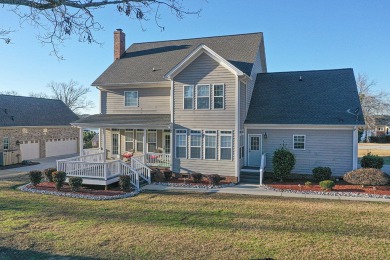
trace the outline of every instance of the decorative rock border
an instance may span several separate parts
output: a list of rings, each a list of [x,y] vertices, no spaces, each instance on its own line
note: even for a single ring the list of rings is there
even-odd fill
[[[266,190],[270,190],[280,192],[284,192],[300,194],[306,194],[323,195],[337,197],[343,196],[346,197],[356,197],[369,198],[390,199],[390,195],[369,194],[367,193],[347,192],[341,192],[331,191],[327,192],[319,191],[303,191],[287,189],[281,189],[270,187],[272,186],[263,185],[263,186]]]
[[[217,189],[221,188],[232,187],[236,185],[233,183],[218,185],[211,185],[197,184],[193,185],[185,183],[181,183],[163,182],[154,182],[151,184],[156,185],[166,186],[175,187],[189,188],[198,189]]]
[[[30,188],[26,187],[31,184],[30,183],[17,187],[17,189],[18,189],[25,192],[29,192],[39,194],[51,195],[67,197],[94,200],[100,201],[107,200],[113,200],[126,198],[133,197],[139,194],[142,190],[127,193],[119,195],[110,196],[100,195],[87,195],[78,193],[68,192],[55,191],[39,190],[34,188]]]

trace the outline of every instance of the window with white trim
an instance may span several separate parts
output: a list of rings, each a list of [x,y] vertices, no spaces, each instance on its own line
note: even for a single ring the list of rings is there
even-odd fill
[[[293,135],[293,149],[296,150],[305,150],[305,135]]]
[[[210,85],[197,85],[196,88],[196,97],[197,109],[210,109]]]
[[[183,86],[183,108],[186,109],[193,109],[194,103],[193,101],[194,97],[194,86],[190,85],[187,85]]]
[[[126,129],[125,132],[125,147],[126,151],[133,151],[134,149],[134,133],[133,129]]]
[[[143,152],[143,142],[144,130],[142,129],[137,129],[136,134],[136,144],[137,152]]]
[[[244,130],[241,130],[240,133],[240,158],[246,157],[245,156],[245,134]]]
[[[216,109],[223,109],[224,107],[224,85],[222,84],[214,84],[213,87],[213,108]]]
[[[384,127],[378,127],[378,131],[384,131]]]
[[[220,131],[220,160],[232,160],[232,131]]]
[[[202,139],[202,131],[200,130],[191,130],[190,133],[190,158],[193,159],[201,159],[202,157],[201,149]]]
[[[9,150],[9,137],[4,137],[3,140],[3,150]]]
[[[139,103],[138,95],[138,91],[124,91],[125,105],[125,107],[138,107]]]
[[[205,150],[204,157],[205,159],[216,160],[217,158],[217,131],[213,130],[205,130],[204,135]]]
[[[176,150],[175,154],[176,158],[187,158],[187,130],[183,129],[178,129],[176,130],[175,139],[175,146]]]
[[[157,152],[157,130],[153,129],[149,129],[147,133],[147,146],[148,152]]]

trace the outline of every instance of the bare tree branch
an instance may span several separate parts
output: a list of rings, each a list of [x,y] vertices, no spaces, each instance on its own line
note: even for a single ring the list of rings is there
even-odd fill
[[[36,92],[30,92],[29,95],[30,97],[41,98],[50,98],[49,95],[43,92],[39,92],[35,93]]]
[[[20,94],[14,90],[9,90],[11,91],[6,90],[8,91],[0,91],[0,94],[7,95],[15,95],[16,96]]]
[[[12,40],[8,37],[11,32],[12,31],[8,30],[0,29],[0,40],[2,40],[7,44],[9,44],[11,41]]]

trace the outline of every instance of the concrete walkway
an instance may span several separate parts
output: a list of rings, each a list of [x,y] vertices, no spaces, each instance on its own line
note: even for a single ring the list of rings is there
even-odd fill
[[[271,196],[278,197],[304,198],[317,199],[343,200],[356,201],[382,202],[390,202],[390,199],[372,198],[357,197],[339,196],[333,196],[310,194],[305,194],[285,192],[279,192],[265,189],[264,187],[259,187],[259,185],[247,184],[240,184],[233,187],[229,187],[217,189],[203,189],[193,188],[175,187],[169,186],[155,185],[151,184],[143,187],[144,190],[157,191],[179,191],[192,192],[215,193],[237,194],[246,195]]]

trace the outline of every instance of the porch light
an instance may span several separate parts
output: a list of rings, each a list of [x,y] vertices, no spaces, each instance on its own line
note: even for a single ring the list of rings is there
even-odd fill
[[[268,137],[267,132],[265,132],[264,135],[264,139],[267,139]]]

